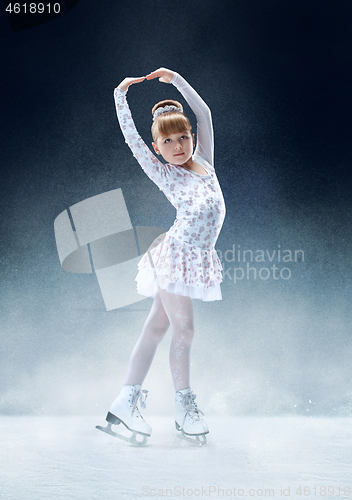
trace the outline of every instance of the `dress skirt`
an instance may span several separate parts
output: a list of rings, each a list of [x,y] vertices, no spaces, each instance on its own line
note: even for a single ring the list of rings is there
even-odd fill
[[[137,293],[153,298],[160,288],[169,292],[205,301],[222,300],[220,285],[222,281],[222,266],[219,258],[214,248],[206,249],[190,245],[167,233],[157,238],[145,254],[138,264],[139,271],[135,279],[137,283]]]

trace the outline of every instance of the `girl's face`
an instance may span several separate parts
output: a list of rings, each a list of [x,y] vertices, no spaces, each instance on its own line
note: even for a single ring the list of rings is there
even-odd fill
[[[168,163],[179,165],[186,163],[192,156],[195,143],[194,134],[189,130],[179,133],[171,134],[165,137],[162,136],[158,137],[156,143],[152,143],[155,151],[157,154],[161,154]]]

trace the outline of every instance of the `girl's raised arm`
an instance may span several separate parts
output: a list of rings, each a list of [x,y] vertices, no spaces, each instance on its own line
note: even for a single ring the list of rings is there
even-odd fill
[[[114,96],[117,115],[121,129],[127,143],[136,159],[150,179],[164,192],[164,188],[168,182],[169,172],[168,167],[158,160],[141,138],[136,128],[127,102],[126,95],[128,88],[131,84],[143,81],[145,77],[139,78],[126,78],[114,91]]]
[[[198,94],[181,75],[165,68],[160,68],[146,76],[147,80],[159,77],[159,81],[167,83],[172,83],[181,93],[195,114],[197,119],[197,143],[195,153],[195,155],[199,154],[203,158],[213,167],[214,146],[214,142],[212,121],[211,112],[208,106]]]

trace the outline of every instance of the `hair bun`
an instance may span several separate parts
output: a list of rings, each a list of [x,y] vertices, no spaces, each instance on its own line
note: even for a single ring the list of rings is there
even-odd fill
[[[176,108],[180,108],[182,111],[180,112],[183,112],[183,106],[177,101],[176,100],[172,100],[168,99],[170,100],[165,100],[161,101],[154,105],[151,111],[153,115],[158,108],[168,106],[175,106]]]

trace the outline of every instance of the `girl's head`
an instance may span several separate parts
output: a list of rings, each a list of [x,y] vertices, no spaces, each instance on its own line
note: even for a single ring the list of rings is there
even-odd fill
[[[167,106],[173,106],[182,110],[182,112],[177,111],[173,111],[165,112],[161,114],[154,120],[151,128],[153,140],[155,143],[159,136],[167,136],[171,134],[180,133],[188,130],[192,133],[192,127],[188,118],[183,112],[183,108],[181,104],[177,101],[173,100],[163,100],[153,106],[152,111],[153,116],[157,109]]]
[[[182,110],[177,110],[167,111],[162,113],[155,118],[152,126],[153,146],[157,154],[161,154],[168,163],[181,164],[186,163],[192,156],[194,144],[194,135],[192,132],[192,127],[189,120],[183,112],[183,107],[178,101],[170,100],[165,100],[158,103],[153,107],[152,112],[153,115],[160,107],[173,106]]]

